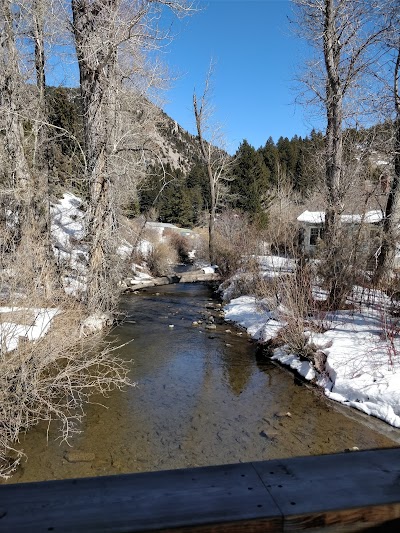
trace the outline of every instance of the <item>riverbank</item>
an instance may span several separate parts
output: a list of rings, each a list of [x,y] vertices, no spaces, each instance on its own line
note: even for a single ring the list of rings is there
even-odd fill
[[[271,358],[289,367],[307,380],[317,385],[328,398],[378,418],[396,428],[400,428],[400,341],[397,329],[397,318],[389,324],[387,320],[387,311],[392,304],[388,297],[382,292],[374,290],[365,291],[360,287],[355,287],[349,302],[350,311],[343,310],[333,313],[327,313],[315,320],[319,331],[305,330],[304,334],[308,343],[320,356],[320,367],[316,368],[315,362],[300,356],[286,345],[279,342],[280,346],[272,348]],[[232,285],[227,284],[223,292],[225,300],[231,301],[224,306],[226,320],[233,322],[246,330],[253,339],[262,344],[268,344],[279,335],[279,331],[287,325],[278,312],[271,311],[269,302],[247,294],[231,300],[232,292]],[[294,266],[291,260],[275,256],[260,257],[261,270],[269,276],[289,274],[293,271]]]
[[[306,379],[318,385],[327,397],[380,419],[394,427],[400,428],[400,341],[397,328],[397,318],[388,324],[386,311],[391,303],[386,295],[378,291],[368,291],[368,301],[361,288],[355,287],[352,296],[352,310],[327,313],[323,316],[323,327],[313,328],[304,331],[307,344],[320,354],[322,368],[317,370],[316,365],[305,357],[301,357],[286,344],[271,345],[271,357],[282,364],[289,366]],[[229,303],[224,306],[226,320],[234,322],[244,328],[252,338],[263,344],[270,343],[286,324],[279,313],[271,311],[267,302],[248,295],[232,299]],[[273,260],[269,260],[269,264],[273,264]]]

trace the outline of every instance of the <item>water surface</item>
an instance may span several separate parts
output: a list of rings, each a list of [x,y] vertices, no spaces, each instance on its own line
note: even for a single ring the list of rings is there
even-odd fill
[[[21,444],[28,456],[28,460],[10,482],[19,482],[148,471],[337,452],[356,446],[361,449],[394,446],[400,442],[400,432],[379,421],[334,403],[299,382],[292,374],[260,356],[255,345],[246,335],[220,319],[218,309],[212,309],[212,291],[205,284],[183,284],[149,289],[138,294],[123,297],[120,308],[128,315],[125,323],[114,330],[111,337],[117,337],[121,343],[135,339],[121,350],[121,356],[133,361],[131,376],[138,385],[124,392],[117,391],[102,401],[107,408],[96,405],[89,405],[81,434],[71,441],[72,449],[92,454],[92,461],[71,463],[64,458],[69,445],[54,441],[54,434],[46,441],[47,426],[35,428],[21,439]],[[205,321],[210,313],[215,316],[217,330],[205,330]],[[202,319],[204,323],[195,328],[191,323]]]

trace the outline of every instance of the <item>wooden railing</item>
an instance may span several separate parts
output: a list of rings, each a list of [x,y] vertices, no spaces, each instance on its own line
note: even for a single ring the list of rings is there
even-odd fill
[[[400,531],[400,449],[396,448],[311,457],[306,457],[138,474],[21,484],[7,484],[0,486],[0,531],[13,533],[26,532],[135,532],[144,531],[227,532],[331,531]]]

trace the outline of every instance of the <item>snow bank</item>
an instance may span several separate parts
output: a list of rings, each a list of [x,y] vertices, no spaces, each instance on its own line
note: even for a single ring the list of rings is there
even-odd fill
[[[120,245],[117,249],[117,254],[123,259],[128,259],[131,255],[134,249],[132,245],[125,241],[124,243]]]
[[[389,340],[382,339],[382,327],[379,310],[364,307],[360,313],[339,312],[329,317],[330,329],[324,333],[309,333],[309,341],[320,347],[327,357],[326,372],[322,375],[318,374],[310,362],[302,360],[286,346],[275,349],[272,358],[292,368],[308,380],[315,380],[323,389],[327,397],[381,419],[394,427],[400,427],[400,338],[394,338],[395,355],[390,360],[389,353]],[[233,300],[224,307],[226,320],[234,322],[246,329],[251,337],[260,342],[264,342],[276,335],[283,323],[274,319],[274,315],[252,296],[242,296]],[[380,302],[384,305],[387,296],[383,295]]]
[[[55,256],[59,263],[66,270],[63,279],[64,289],[67,294],[80,298],[86,292],[86,280],[88,257],[87,246],[81,242],[85,234],[83,202],[76,195],[66,192],[63,197],[51,206],[51,214],[52,220],[51,229],[52,243]],[[123,260],[129,260],[135,248],[125,239],[121,239],[115,251]],[[141,266],[132,264],[133,277],[128,278],[132,284],[141,282],[145,279],[153,279],[148,273],[143,272]],[[141,239],[137,247],[144,258],[151,252],[153,245],[147,240]],[[87,327],[96,331],[98,327],[92,326]]]
[[[51,237],[54,254],[60,266],[66,270],[66,274],[63,279],[64,289],[66,293],[79,298],[86,290],[86,275],[88,259],[88,253],[87,246],[80,242],[84,236],[84,213],[82,201],[77,197],[71,193],[66,192],[58,202],[51,205]]]
[[[278,275],[285,272],[293,272],[295,267],[295,260],[278,256],[268,255],[270,256],[257,256],[257,259],[260,265],[261,271],[265,273],[269,273]]]
[[[267,310],[262,308],[262,302],[257,303],[255,297],[247,296],[243,296],[234,299],[228,304],[224,306],[225,316],[225,320],[234,322],[245,328],[251,337],[259,341],[264,342],[274,336],[283,325],[272,318],[272,314]]]
[[[0,352],[8,352],[17,348],[21,338],[31,341],[36,341],[45,335],[48,331],[51,325],[52,320],[60,311],[54,308],[35,308],[13,307],[0,307]],[[11,318],[14,314],[15,322]],[[18,315],[23,317],[25,319],[18,318]],[[10,317],[10,321],[6,320]]]
[[[287,352],[281,348],[277,348],[272,358],[273,360],[277,360],[281,363],[285,365],[289,366],[307,380],[311,381],[316,378],[316,373],[312,365],[307,361],[302,361],[295,355]]]
[[[146,258],[152,251],[154,247],[152,243],[149,241],[145,239],[141,239],[138,244],[138,251]]]
[[[63,197],[55,204],[51,205],[52,226],[51,231],[53,240],[57,244],[67,247],[70,245],[70,238],[71,236],[77,239],[82,238],[84,234],[83,221],[82,201],[77,197],[71,193],[64,193]]]

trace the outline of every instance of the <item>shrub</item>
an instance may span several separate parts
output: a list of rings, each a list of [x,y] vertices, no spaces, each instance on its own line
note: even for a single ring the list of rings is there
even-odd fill
[[[177,253],[175,249],[167,242],[159,242],[154,244],[146,259],[148,267],[152,275],[157,276],[164,276],[168,275],[172,273],[173,265],[177,264],[178,258]]]
[[[258,236],[256,228],[250,222],[248,216],[240,212],[231,210],[227,210],[220,214],[216,224],[215,249],[215,253],[216,263],[223,278],[227,278],[246,266],[248,262],[254,261],[254,255],[257,249]]]
[[[15,469],[23,456],[23,451],[18,448],[19,434],[28,430],[40,421],[60,422],[60,437],[66,441],[79,430],[79,423],[83,417],[85,404],[94,393],[106,393],[115,388],[120,388],[129,383],[127,363],[114,356],[113,351],[109,346],[100,344],[100,338],[94,336],[83,341],[80,337],[80,325],[85,316],[83,307],[72,297],[66,295],[61,284],[63,280],[60,274],[57,282],[55,266],[50,255],[27,239],[21,241],[12,253],[3,251],[0,263],[0,294],[2,306],[0,313],[0,478],[8,478]]]
[[[177,253],[179,260],[184,263],[189,262],[189,253],[192,249],[190,240],[186,237],[174,231],[169,234],[169,242],[172,247]]]
[[[116,388],[121,388],[129,383],[127,364],[114,355],[110,346],[101,346],[98,337],[92,337],[83,343],[79,336],[79,326],[81,315],[77,306],[69,309],[56,318],[47,334],[33,342],[24,342],[20,341],[17,348],[0,356],[0,477],[9,477],[24,455],[22,450],[18,449],[19,435],[42,421],[60,421],[60,436],[62,440],[68,440],[79,431],[79,425],[84,415],[84,406],[92,395],[98,393],[106,394]],[[25,320],[32,320],[29,315],[35,310],[25,310]]]

